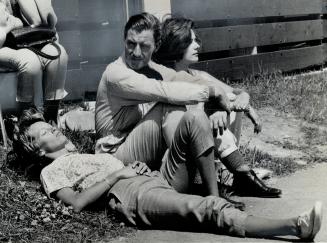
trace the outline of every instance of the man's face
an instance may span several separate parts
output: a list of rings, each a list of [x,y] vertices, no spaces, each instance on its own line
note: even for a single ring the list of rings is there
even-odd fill
[[[58,128],[54,127],[49,124],[45,122],[40,121],[33,124],[29,127],[28,131],[28,135],[39,145],[40,149],[46,153],[50,153],[58,151],[64,148],[65,148],[65,146],[69,141],[60,131]]]
[[[139,33],[138,33],[133,30],[129,30],[126,37],[125,42],[125,59],[127,64],[130,68],[134,70],[138,70],[148,65],[149,62],[155,49],[155,42],[152,30],[145,30]]]

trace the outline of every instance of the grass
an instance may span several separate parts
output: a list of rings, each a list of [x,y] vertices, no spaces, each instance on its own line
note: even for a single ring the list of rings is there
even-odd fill
[[[126,226],[102,205],[99,206],[100,210],[90,208],[81,213],[77,214],[61,203],[47,198],[43,192],[38,181],[25,176],[23,170],[16,166],[10,166],[17,164],[14,157],[9,156],[7,161],[7,153],[0,145],[0,242],[73,242],[108,241],[118,236],[127,236],[135,231],[135,228]],[[243,80],[239,85],[246,88],[252,97],[252,104],[257,108],[272,107],[284,113],[294,115],[301,119],[318,124],[324,124],[327,116],[327,89],[326,74],[301,75],[286,78],[279,73],[265,74]],[[246,161],[253,167],[260,167],[267,168],[273,171],[275,175],[282,176],[288,175],[300,169],[307,167],[307,165],[299,165],[289,158],[275,158],[266,153],[245,146],[240,149]],[[66,135],[76,144],[80,152],[89,153],[94,151],[94,137],[88,133],[72,132],[65,131]],[[303,129],[307,146],[303,149],[309,149],[313,145],[321,143],[327,135],[327,131],[321,131],[316,128],[307,127]],[[315,158],[313,150],[311,163],[321,162],[323,158]],[[284,142],[283,147],[290,148],[295,146]],[[71,109],[65,106],[63,110],[67,111]]]
[[[25,176],[24,172],[15,159],[15,156],[6,156],[7,152],[0,146],[0,214],[0,242],[95,242],[103,240],[108,241],[119,236],[125,236],[136,230],[127,226],[118,218],[114,214],[107,210],[106,205],[99,204],[80,213],[74,213],[71,207],[67,207],[62,203],[52,199],[48,199],[45,195],[38,180]],[[94,138],[85,132],[73,132],[65,131],[66,135],[76,144],[80,152],[89,152],[94,151]]]
[[[286,158],[274,157],[268,154],[256,149],[252,149],[246,146],[240,146],[240,151],[242,154],[245,160],[250,166],[252,168],[263,168],[268,169],[272,171],[274,175],[279,176],[285,176],[295,172],[296,171],[300,169],[302,169],[306,167],[306,165],[301,165],[294,162],[294,159],[290,158]]]
[[[246,89],[251,95],[252,104],[257,108],[267,107],[272,107],[282,112],[292,114],[303,120],[320,124],[326,124],[327,112],[327,81],[326,83],[327,75],[325,72],[321,73],[305,74],[285,77],[280,73],[276,72],[271,74],[262,74],[254,77],[250,77],[242,81],[239,85]]]

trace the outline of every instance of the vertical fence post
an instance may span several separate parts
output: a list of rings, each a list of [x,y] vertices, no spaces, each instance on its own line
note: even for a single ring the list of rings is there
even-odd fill
[[[327,61],[327,45],[326,41],[327,35],[327,0],[322,0],[322,20],[323,38],[322,42],[323,44],[323,51],[324,65]]]
[[[0,103],[0,124],[2,136],[4,145],[4,149],[7,150],[8,146],[7,137],[5,126],[2,114],[2,108]]]

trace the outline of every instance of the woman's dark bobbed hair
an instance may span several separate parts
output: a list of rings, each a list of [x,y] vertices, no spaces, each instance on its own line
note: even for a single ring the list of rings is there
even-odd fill
[[[172,17],[165,20],[162,25],[162,31],[161,44],[159,48],[154,55],[154,60],[159,63],[164,64],[175,63],[179,61],[183,58],[185,52],[188,47],[192,42],[192,38],[191,31],[194,26],[194,24],[192,20],[181,17]]]

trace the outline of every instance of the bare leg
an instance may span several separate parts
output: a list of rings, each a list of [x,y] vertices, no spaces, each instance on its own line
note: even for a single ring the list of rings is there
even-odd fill
[[[297,218],[284,219],[269,219],[260,217],[252,216],[248,216],[245,222],[246,236],[253,237],[268,237],[288,235],[292,235],[296,236],[299,234],[298,229],[296,224],[297,220]]]

